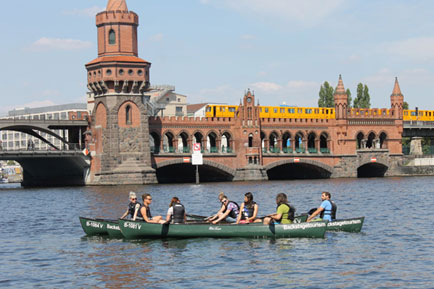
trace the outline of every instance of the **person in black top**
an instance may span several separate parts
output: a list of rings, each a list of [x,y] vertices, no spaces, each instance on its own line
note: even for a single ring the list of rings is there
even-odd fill
[[[137,216],[141,217],[140,211],[141,207],[141,205],[138,201],[137,203],[137,197],[135,192],[130,192],[129,195],[130,202],[126,211],[122,216],[120,219],[124,219],[128,214],[132,220],[136,220]]]
[[[253,193],[249,192],[245,194],[244,201],[241,205],[240,208],[240,213],[238,216],[236,223],[237,224],[241,223],[242,224],[256,222],[263,222],[259,219],[256,219],[258,211],[258,205],[253,200]]]
[[[167,211],[166,221],[167,223],[176,224],[185,223],[186,221],[186,215],[184,206],[181,203],[178,197],[173,197],[169,206],[168,213]]]
[[[141,213],[145,222],[150,223],[158,223],[163,224],[167,222],[164,220],[163,220],[162,216],[158,216],[152,217],[150,209],[150,205],[152,201],[152,198],[150,194],[143,194],[142,196],[143,204],[140,210]]]

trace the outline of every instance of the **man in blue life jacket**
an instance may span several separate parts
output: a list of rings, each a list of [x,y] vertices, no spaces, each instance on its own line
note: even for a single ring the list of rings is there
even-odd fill
[[[307,222],[309,222],[319,215],[322,220],[333,221],[336,217],[336,205],[331,200],[331,194],[328,192],[322,192],[321,198],[322,202],[319,208],[317,209],[308,217]]]

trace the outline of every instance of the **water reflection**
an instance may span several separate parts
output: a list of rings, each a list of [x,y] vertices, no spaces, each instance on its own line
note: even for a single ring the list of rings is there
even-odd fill
[[[135,287],[158,288],[210,288],[239,286],[246,288],[280,287],[313,288],[369,288],[398,285],[403,288],[430,288],[434,282],[433,266],[434,236],[431,216],[425,212],[434,205],[434,178],[395,178],[391,179],[363,179],[260,182],[187,185],[31,189],[0,187],[0,215],[4,223],[0,235],[2,264],[0,278],[0,285],[12,288],[29,287],[58,288],[114,288]],[[222,190],[231,199],[240,203],[246,191],[251,191],[259,205],[259,216],[276,210],[275,195],[284,191],[301,214],[319,205],[321,191],[329,190],[337,204],[339,217],[366,216],[364,228],[360,234],[340,233],[327,233],[325,239],[314,240],[308,239],[203,239],[126,241],[99,237],[84,237],[77,216],[117,218],[124,212],[128,204],[128,192],[134,190],[140,195],[148,192],[153,195],[152,211],[154,215],[165,215],[171,198],[175,195],[181,198],[188,212],[207,216],[219,209],[217,195]]]

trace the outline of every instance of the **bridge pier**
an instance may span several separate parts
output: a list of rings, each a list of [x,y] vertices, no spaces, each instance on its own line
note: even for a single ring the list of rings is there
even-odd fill
[[[268,180],[268,177],[267,172],[265,168],[261,166],[252,166],[254,165],[243,168],[237,169],[236,172],[235,176],[233,181],[264,181]]]

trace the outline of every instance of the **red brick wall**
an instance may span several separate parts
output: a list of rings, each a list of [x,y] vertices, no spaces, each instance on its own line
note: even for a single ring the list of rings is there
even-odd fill
[[[120,106],[118,113],[118,124],[120,128],[135,128],[140,127],[140,122],[141,118],[140,115],[140,111],[136,104],[130,101],[126,102]],[[126,122],[126,110],[127,106],[130,106],[131,110],[131,119],[130,117],[131,122],[129,123]]]

